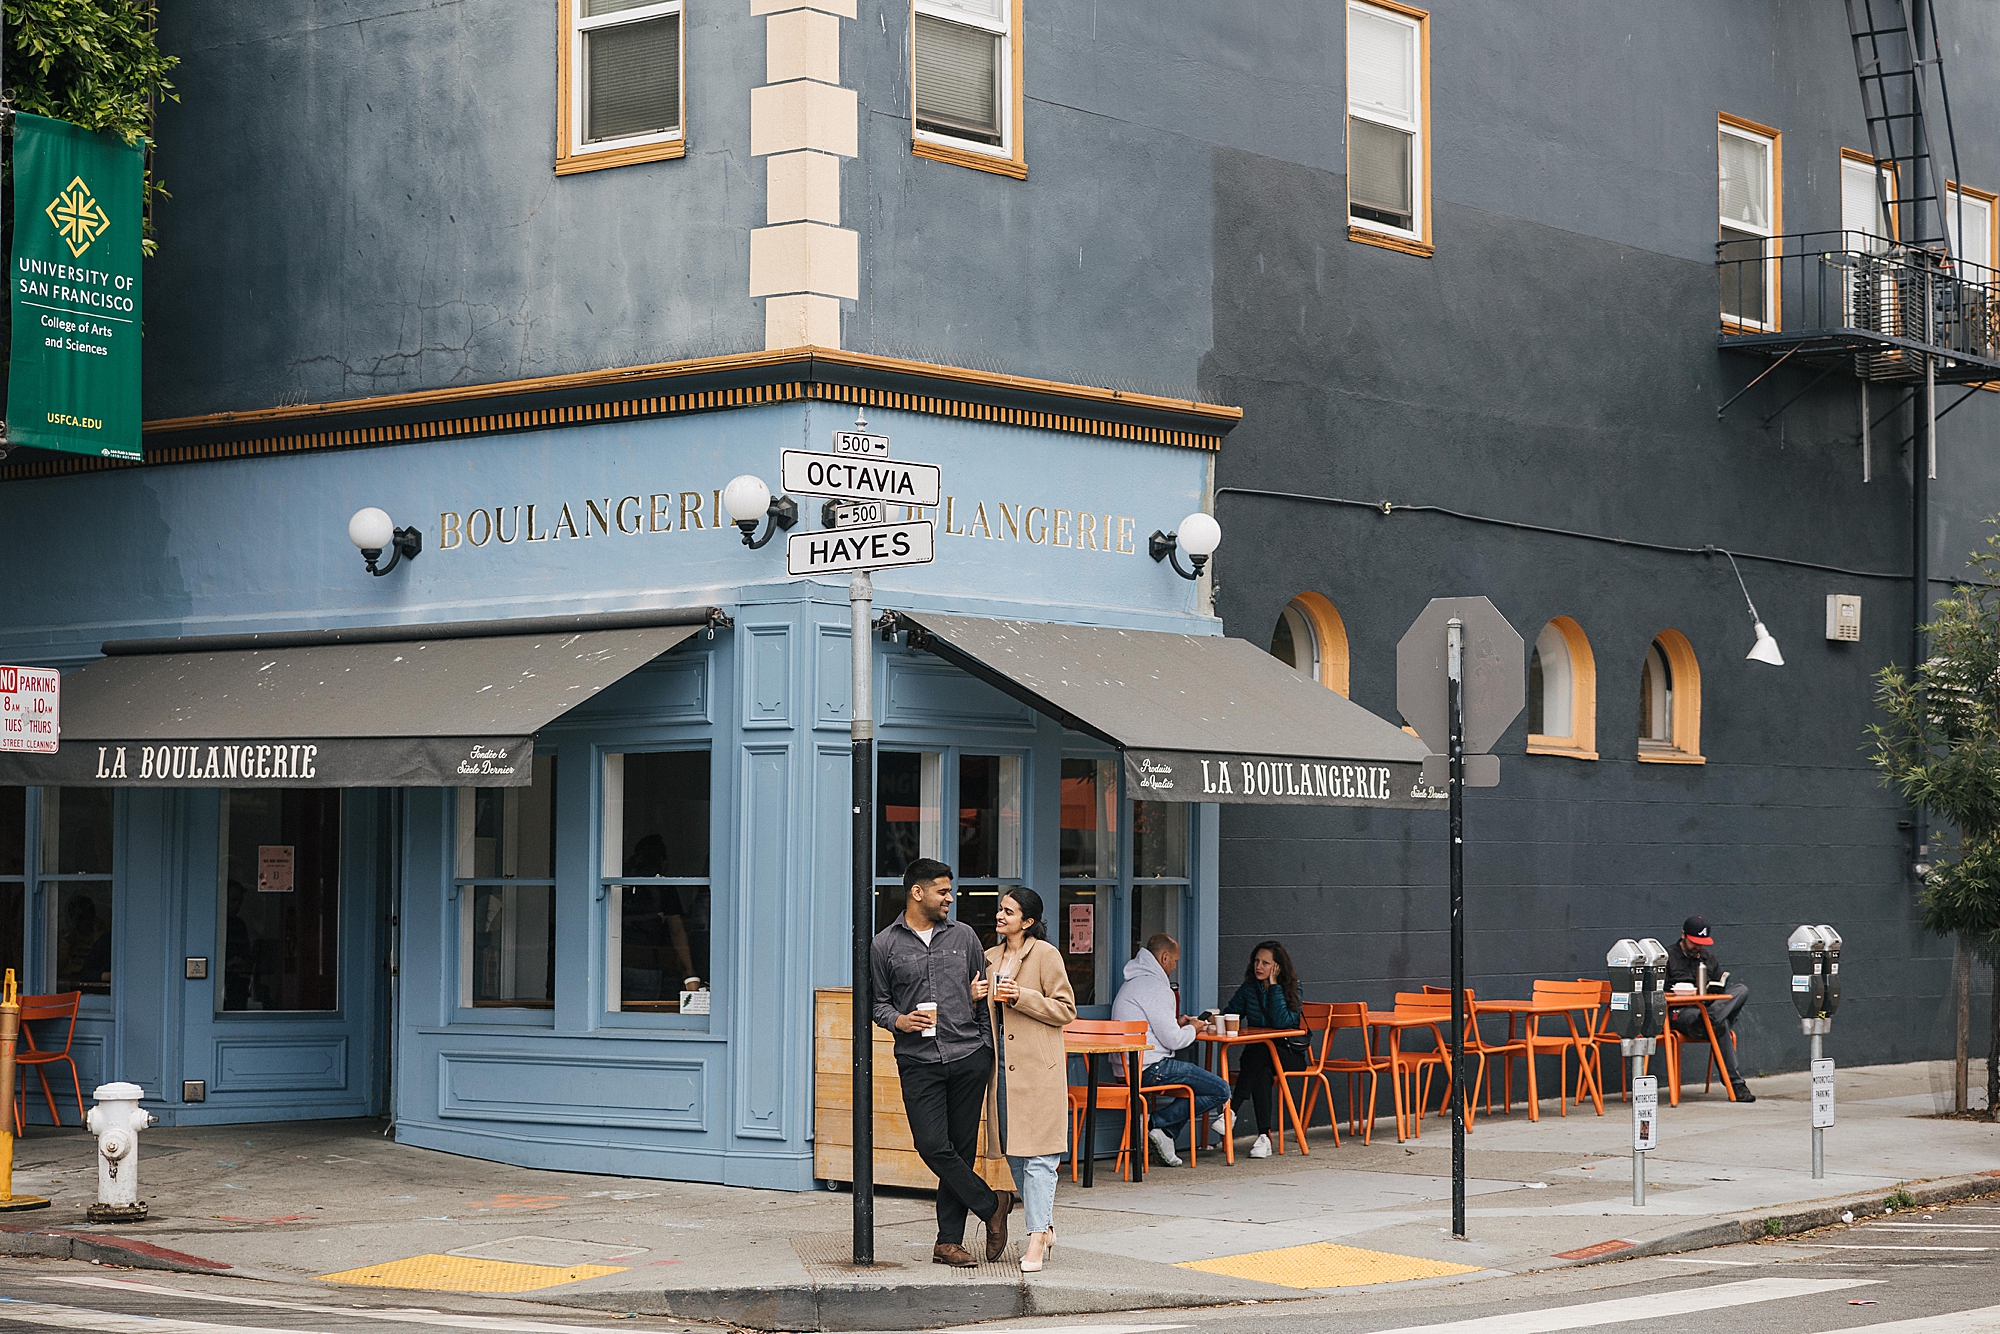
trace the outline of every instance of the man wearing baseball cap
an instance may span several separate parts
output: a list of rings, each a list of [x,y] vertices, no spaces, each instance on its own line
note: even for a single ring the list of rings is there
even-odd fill
[[[1730,981],[1728,973],[1722,970],[1713,952],[1714,940],[1707,920],[1699,915],[1686,918],[1680,938],[1667,952],[1667,986],[1669,993],[1694,994],[1704,983],[1709,994],[1726,993],[1728,999],[1708,1002],[1709,1016],[1718,1040],[1716,1052],[1739,1103],[1756,1102],[1738,1068],[1735,1038],[1735,1021],[1748,999],[1748,985]],[[1699,1011],[1690,1006],[1673,1009],[1673,1024],[1682,1038],[1706,1041],[1708,1036]]]

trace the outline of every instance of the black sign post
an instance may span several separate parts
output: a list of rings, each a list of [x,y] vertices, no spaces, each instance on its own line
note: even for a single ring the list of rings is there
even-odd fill
[[[1465,1238],[1465,1121],[1467,1105],[1465,1039],[1468,1023],[1476,1022],[1465,1008],[1463,815],[1466,786],[1497,786],[1499,765],[1489,749],[1518,715],[1525,702],[1524,641],[1487,598],[1433,599],[1398,644],[1398,710],[1433,751],[1422,770],[1427,784],[1448,784],[1450,831],[1449,864],[1450,966],[1452,1000],[1453,1236]]]

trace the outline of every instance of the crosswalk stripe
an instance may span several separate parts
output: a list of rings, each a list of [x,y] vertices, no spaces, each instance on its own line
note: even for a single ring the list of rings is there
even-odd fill
[[[2000,1334],[2000,1305],[1983,1308],[1859,1327],[1850,1327],[1828,1334]]]
[[[280,1329],[273,1327],[232,1325],[106,1312],[10,1297],[0,1297],[0,1320],[50,1326],[66,1330],[95,1331],[99,1334],[310,1334],[305,1331]]]
[[[213,1303],[437,1327],[460,1328],[488,1331],[492,1334],[612,1334],[608,1327],[517,1318],[410,1309],[346,1307],[198,1291],[142,1281],[84,1275],[70,1276],[52,1275],[46,1281],[74,1286],[140,1293]]]
[[[1863,1250],[1974,1252],[1986,1252],[1994,1248],[1981,1246],[1956,1246],[1938,1245],[1874,1244],[1850,1244],[1824,1245],[1822,1249],[1847,1250]]]
[[[1441,1324],[1405,1327],[1378,1334],[1540,1334],[1634,1321],[1659,1319],[1764,1302],[1794,1298],[1877,1284],[1880,1280],[1858,1279],[1772,1279],[1748,1280],[1706,1288],[1688,1289],[1541,1310],[1517,1312]]]

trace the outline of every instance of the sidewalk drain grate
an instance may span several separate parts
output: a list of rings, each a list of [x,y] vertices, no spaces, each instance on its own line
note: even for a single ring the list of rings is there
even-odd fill
[[[458,1292],[513,1293],[532,1291],[622,1272],[628,1267],[587,1264],[556,1266],[507,1262],[441,1254],[425,1254],[320,1276],[320,1281],[360,1286]]]
[[[1181,1262],[1175,1267],[1297,1288],[1312,1289],[1398,1282],[1479,1272],[1477,1267],[1325,1243],[1314,1243],[1207,1260]]]

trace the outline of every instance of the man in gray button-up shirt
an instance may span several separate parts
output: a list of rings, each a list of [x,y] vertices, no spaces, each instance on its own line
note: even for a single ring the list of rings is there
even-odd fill
[[[938,1232],[933,1261],[963,1267],[977,1263],[963,1245],[967,1212],[987,1221],[986,1253],[990,1261],[1004,1251],[1013,1192],[994,1192],[978,1175],[976,1167],[979,1122],[993,1066],[987,1007],[971,1000],[970,983],[985,973],[985,957],[976,931],[948,917],[953,898],[950,867],[922,857],[905,868],[905,913],[874,937],[871,948],[874,1023],[895,1034],[895,1051],[905,1108],[917,1153],[941,1181],[936,1200]],[[936,1004],[935,1016],[917,1006]]]

